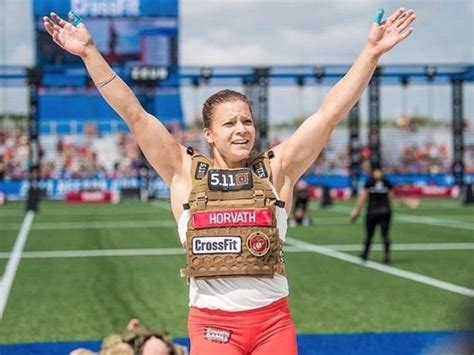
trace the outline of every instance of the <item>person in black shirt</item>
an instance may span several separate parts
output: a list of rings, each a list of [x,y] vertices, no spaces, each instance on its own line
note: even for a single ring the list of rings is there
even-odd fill
[[[311,224],[311,220],[308,207],[309,201],[309,187],[307,183],[303,180],[299,180],[296,184],[294,189],[293,198],[293,202],[292,215],[290,219],[290,226],[301,225],[307,226]]]
[[[358,217],[361,209],[368,198],[368,203],[366,213],[366,237],[364,243],[364,249],[361,255],[362,260],[367,260],[376,226],[380,224],[382,238],[384,245],[384,263],[390,263],[390,244],[389,231],[391,216],[391,208],[390,204],[392,184],[383,175],[380,169],[373,169],[371,176],[366,182],[364,188],[361,192],[357,200],[356,204],[351,213],[351,221],[354,222]]]

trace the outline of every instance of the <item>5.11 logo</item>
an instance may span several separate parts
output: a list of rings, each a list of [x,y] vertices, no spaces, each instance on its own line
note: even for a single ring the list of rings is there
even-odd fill
[[[229,191],[248,190],[253,188],[253,181],[252,174],[251,170],[247,168],[241,169],[226,170],[216,169],[210,169],[208,175],[208,186],[210,190],[217,191]]]

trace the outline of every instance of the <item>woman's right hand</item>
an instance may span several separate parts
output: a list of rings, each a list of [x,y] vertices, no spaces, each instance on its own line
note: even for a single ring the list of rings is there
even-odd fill
[[[89,50],[93,45],[92,37],[91,35],[83,23],[78,24],[77,26],[73,26],[71,23],[66,21],[56,14],[51,12],[50,17],[44,16],[43,19],[43,23],[46,30],[51,36],[54,42],[62,48],[72,54],[82,57],[86,57]]]

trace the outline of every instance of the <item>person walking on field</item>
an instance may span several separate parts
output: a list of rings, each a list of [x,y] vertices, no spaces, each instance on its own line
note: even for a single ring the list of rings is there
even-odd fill
[[[390,263],[390,242],[389,231],[392,212],[390,201],[392,194],[392,185],[388,179],[384,177],[381,170],[377,168],[372,170],[371,175],[366,182],[357,200],[354,208],[351,213],[351,221],[353,222],[357,219],[364,204],[367,200],[365,227],[366,233],[363,252],[360,256],[364,261],[367,260],[376,227],[380,224],[381,233],[384,246],[384,263]]]
[[[287,228],[287,218],[290,213],[294,185],[319,155],[334,128],[361,97],[382,55],[412,34],[411,25],[415,19],[414,11],[400,8],[384,21],[372,24],[365,44],[349,71],[327,94],[318,110],[305,120],[288,139],[269,150],[254,155],[255,127],[250,103],[243,94],[230,90],[222,90],[209,97],[203,106],[204,136],[210,146],[211,156],[207,157],[191,148],[182,146],[158,119],[145,111],[130,88],[115,73],[97,49],[85,25],[75,21],[74,25],[53,13],[44,19],[44,26],[54,42],[68,52],[81,58],[100,93],[127,124],[148,161],[170,188],[171,206],[186,256],[186,265],[181,274],[189,280],[189,307],[188,330],[191,343],[191,355],[297,354],[296,331],[289,309],[287,298],[289,293],[282,248]]]

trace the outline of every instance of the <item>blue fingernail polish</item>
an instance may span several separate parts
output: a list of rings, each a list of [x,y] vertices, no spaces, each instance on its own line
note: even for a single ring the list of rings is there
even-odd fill
[[[374,18],[374,23],[378,24],[379,26],[382,21],[382,17],[383,19],[384,12],[383,8],[379,8],[376,13],[375,17]]]
[[[74,13],[73,11],[69,11],[68,16],[69,21],[71,22],[73,26],[77,26],[78,25],[82,22],[82,18]]]

